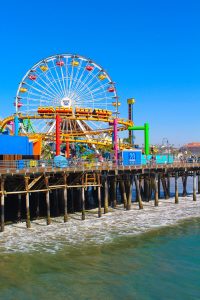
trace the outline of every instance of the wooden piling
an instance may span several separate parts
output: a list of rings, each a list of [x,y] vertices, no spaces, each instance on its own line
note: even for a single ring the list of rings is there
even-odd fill
[[[108,213],[108,182],[107,178],[108,177],[104,178],[104,214]]]
[[[63,193],[64,203],[64,222],[67,222],[68,221],[68,217],[67,204],[67,187],[64,187]]]
[[[170,198],[170,174],[168,171],[167,176],[167,190],[168,198]]]
[[[145,177],[144,182],[144,200],[148,202],[151,200],[152,191],[151,182],[150,174],[147,174],[149,175]],[[137,202],[139,201],[137,191],[136,189],[137,201]]]
[[[182,196],[185,197],[187,196],[187,174],[184,174],[184,176],[182,176],[183,189],[183,193]]]
[[[116,208],[117,206],[117,195],[116,190],[117,192],[116,176],[112,179],[111,183],[112,189],[111,188],[112,192],[112,200],[113,208]]]
[[[193,201],[196,201],[196,171],[193,171]]]
[[[158,206],[159,202],[158,195],[158,174],[156,173],[154,177],[154,205],[157,206]]]
[[[50,209],[50,204],[49,189],[49,177],[47,176],[45,176],[45,181],[46,189],[47,189],[45,193],[46,193],[46,201],[47,217],[47,225],[50,225],[51,224]]]
[[[36,194],[36,219],[40,218],[39,217],[40,211],[40,197],[38,196],[40,196],[38,192]]]
[[[200,194],[200,174],[198,174],[198,194]]]
[[[102,213],[101,210],[101,185],[100,187],[101,180],[100,179],[100,175],[98,175],[98,185],[97,189],[98,201],[98,217],[100,218]]]
[[[135,194],[136,193],[135,201],[138,202],[139,202],[138,192],[136,188]],[[130,190],[130,183],[128,186]],[[129,193],[128,194],[129,196]]]
[[[146,175],[144,178],[144,199],[145,201],[149,201],[149,179]]]
[[[55,189],[54,192],[55,192],[53,204],[55,216],[59,216],[60,213],[59,208],[59,201],[58,201],[60,197],[59,192],[61,191],[59,189]]]
[[[122,201],[124,205],[124,208],[126,208],[127,204],[127,197],[125,188],[124,179],[122,178],[119,183],[121,194]]]
[[[143,190],[143,186],[142,182],[143,184],[142,180],[143,181],[141,177],[139,179],[139,186],[141,197],[142,199],[143,197],[144,191]]]
[[[70,192],[71,206],[71,212],[74,213],[74,189],[72,188],[70,188]]]
[[[65,172],[63,177],[64,179],[64,184],[65,186],[63,190],[64,208],[64,222],[67,222],[68,221],[68,217],[67,204],[67,176]]]
[[[178,186],[178,172],[175,172],[175,204],[178,204],[179,203],[179,199]]]
[[[152,183],[151,176],[149,176],[148,181],[148,188],[149,186],[148,191],[148,202],[152,199],[152,195],[153,189]]]
[[[136,175],[134,175],[134,179],[137,193],[138,193],[138,199],[139,205],[139,209],[143,209],[143,205],[142,201],[139,187],[139,183],[138,176]]]
[[[128,195],[127,199],[127,203],[126,210],[130,210],[131,209],[132,199],[133,183],[133,181],[132,176],[130,176],[127,182]]]
[[[166,199],[170,193],[170,183],[169,177],[175,177],[175,204],[179,202],[178,186],[179,178],[178,176],[182,177],[183,183],[183,195],[187,194],[186,188],[187,186],[187,176],[193,176],[193,200],[197,201],[197,183],[198,185],[198,192],[200,192],[200,165],[178,164],[172,166],[159,166],[159,168],[135,167],[118,167],[118,172],[115,172],[114,167],[108,169],[103,166],[100,168],[96,165],[95,174],[95,180],[88,180],[88,184],[82,179],[87,171],[91,176],[91,170],[75,168],[73,171],[68,170],[67,173],[61,169],[50,170],[46,167],[45,172],[39,168],[32,173],[32,169],[28,170],[22,170],[12,173],[8,173],[8,170],[4,170],[0,177],[0,184],[1,226],[0,230],[4,231],[4,223],[10,220],[14,215],[16,221],[21,219],[24,215],[23,209],[26,202],[26,225],[29,229],[31,225],[31,218],[39,215],[39,203],[41,211],[40,214],[47,215],[47,224],[51,224],[51,218],[56,210],[53,194],[58,192],[58,200],[61,199],[58,203],[58,208],[62,210],[61,215],[64,210],[64,222],[66,222],[68,217],[67,205],[71,209],[71,200],[75,211],[82,211],[82,219],[86,219],[86,204],[96,208],[96,212],[100,218],[103,211],[102,204],[104,204],[104,213],[108,213],[108,207],[110,199],[114,208],[117,204],[118,181],[120,186],[121,199],[127,210],[131,209],[133,199],[132,196],[133,185],[135,181],[137,197],[140,209],[143,209],[143,200],[150,199],[150,188],[153,192],[152,196],[155,206],[159,205],[159,177],[162,177],[163,188]],[[103,177],[103,190],[101,190],[101,173]],[[88,189],[88,198],[85,190]],[[17,201],[12,205],[12,200]],[[7,207],[7,196],[9,204]],[[4,207],[6,202],[6,212]],[[92,192],[94,198],[92,200]],[[73,190],[74,192],[74,200],[73,197]]]
[[[85,191],[83,186],[81,189],[81,198],[82,212],[82,220],[85,220]]]
[[[161,184],[160,180],[161,182],[160,178],[160,174],[158,174],[158,196],[159,200],[161,197],[161,193],[160,186],[161,188]]]
[[[5,222],[5,214],[4,216],[5,211],[4,207],[5,203],[5,198],[4,189],[5,181],[4,177],[1,177],[1,232],[5,231],[4,230]]]
[[[164,174],[161,178],[162,185],[165,199],[168,199],[169,198],[168,195],[166,181],[164,176]]]
[[[30,178],[26,176],[24,178],[25,182],[26,198],[26,227],[29,228],[31,227],[30,218],[30,210],[29,199],[29,195],[28,186],[29,180]]]
[[[100,218],[102,216],[101,203],[101,186],[99,186],[97,187],[98,197],[98,217]]]
[[[18,201],[17,216],[17,221],[20,222],[21,220],[21,205],[22,203],[21,198],[21,194],[18,194]]]

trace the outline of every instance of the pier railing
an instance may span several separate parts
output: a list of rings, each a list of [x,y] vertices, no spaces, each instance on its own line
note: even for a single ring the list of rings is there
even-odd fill
[[[64,169],[69,172],[71,171],[98,170],[108,170],[113,169],[111,170],[122,169],[137,169],[146,168],[151,169],[158,168],[167,168],[174,167],[172,168],[191,167],[200,167],[200,163],[195,162],[191,163],[181,162],[177,161],[171,164],[158,164],[155,162],[149,162],[144,165],[125,165],[121,162],[116,163],[114,160],[97,161],[95,162],[87,160],[77,159],[67,160],[67,164],[60,164],[56,163],[52,160],[27,160],[5,161],[0,161],[0,173],[9,173],[16,172],[14,173],[23,172],[38,172],[53,171],[59,169]]]

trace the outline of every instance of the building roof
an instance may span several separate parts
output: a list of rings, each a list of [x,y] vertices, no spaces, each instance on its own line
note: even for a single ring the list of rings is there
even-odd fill
[[[185,145],[185,147],[190,148],[200,148],[200,142],[191,142],[193,143],[189,143]]]

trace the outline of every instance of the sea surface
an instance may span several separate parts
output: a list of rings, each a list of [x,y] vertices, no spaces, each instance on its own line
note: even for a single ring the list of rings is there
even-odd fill
[[[32,228],[27,230],[24,223],[20,223],[6,226],[5,231],[0,238],[0,299],[26,300],[39,299],[135,299],[144,300],[155,299],[180,300],[200,299],[200,195],[195,203],[190,195],[185,198],[179,197],[180,202],[178,205],[174,204],[174,197],[167,200],[163,199],[155,209],[153,201],[144,204],[144,210],[139,210],[137,202],[133,204],[131,211],[124,211],[123,206],[111,211],[99,220],[96,210],[88,211],[85,222],[80,220],[80,213],[70,215],[69,222],[64,223],[61,217],[53,219],[52,225],[46,226],[46,220],[39,220],[32,222]]]

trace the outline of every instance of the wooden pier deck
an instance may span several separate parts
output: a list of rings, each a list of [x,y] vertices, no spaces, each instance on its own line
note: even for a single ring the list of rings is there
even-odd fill
[[[174,177],[175,185],[175,198],[174,202],[178,204],[179,191],[178,190],[178,178],[182,177],[183,191],[182,196],[187,196],[187,180],[188,176],[193,176],[193,200],[196,201],[197,185],[197,177],[198,179],[198,193],[200,193],[200,163],[177,163],[160,165],[156,164],[152,165],[130,166],[119,166],[113,163],[109,163],[87,164],[88,165],[81,164],[63,168],[58,168],[51,166],[35,167],[19,169],[11,167],[0,167],[0,174],[1,220],[1,231],[4,231],[5,222],[10,221],[14,222],[26,220],[27,229],[31,227],[31,219],[37,218],[41,216],[47,218],[47,224],[51,224],[51,218],[56,214],[63,215],[64,222],[67,222],[68,216],[68,210],[73,211],[77,210],[82,212],[82,220],[84,220],[86,207],[90,208],[91,193],[93,202],[98,209],[98,216],[101,217],[102,213],[107,213],[109,205],[116,208],[119,201],[124,204],[124,209],[129,210],[131,206],[133,191],[133,184],[136,191],[136,200],[140,209],[143,209],[143,201],[147,201],[154,199],[155,206],[159,205],[161,185],[166,199],[170,197],[170,179]]]

